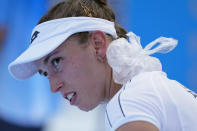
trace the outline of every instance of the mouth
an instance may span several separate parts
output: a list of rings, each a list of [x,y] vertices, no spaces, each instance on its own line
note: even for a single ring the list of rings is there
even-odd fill
[[[64,98],[68,100],[72,106],[73,105],[76,103],[77,96],[77,93],[75,92],[70,92],[65,94],[64,93]]]

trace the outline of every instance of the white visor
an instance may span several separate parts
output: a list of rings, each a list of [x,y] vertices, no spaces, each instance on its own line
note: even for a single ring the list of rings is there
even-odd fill
[[[97,30],[99,30],[111,35],[115,38],[117,38],[117,34],[115,29],[114,22],[109,21],[104,19],[88,17],[70,17],[66,18],[57,19],[49,21],[48,21],[38,25],[33,29],[31,37],[31,43],[28,49],[25,50],[16,60],[9,64],[8,68],[10,73],[15,79],[22,80],[26,79],[30,77],[35,74],[38,70],[34,62],[35,61],[47,55],[57,48],[59,46],[68,38],[72,35],[79,32],[89,32]]]

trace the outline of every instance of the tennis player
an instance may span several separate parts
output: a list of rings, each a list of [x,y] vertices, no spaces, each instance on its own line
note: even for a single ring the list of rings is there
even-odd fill
[[[177,44],[177,40],[170,38],[160,37],[149,44],[143,49],[140,43],[140,38],[131,32],[127,33],[128,32],[116,23],[114,13],[108,5],[106,0],[68,0],[58,4],[42,17],[37,25],[33,30],[31,38],[31,43],[28,49],[9,65],[9,72],[17,79],[23,80],[28,78],[38,72],[49,79],[51,91],[55,93],[60,92],[64,98],[70,102],[70,104],[78,107],[82,110],[87,111],[94,109],[98,105],[103,102],[107,103],[106,110],[106,130],[109,131],[197,131],[197,103],[196,94],[186,88],[175,80],[170,80],[162,70],[162,65],[158,59],[149,55],[156,53],[167,53],[175,48]],[[155,47],[156,43],[160,43],[159,45]]]

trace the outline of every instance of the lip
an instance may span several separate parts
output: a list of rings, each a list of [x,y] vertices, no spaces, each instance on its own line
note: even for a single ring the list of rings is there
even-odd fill
[[[75,91],[76,94],[75,95],[71,100],[71,102],[67,97],[70,93],[74,93],[74,91],[72,91],[70,92],[65,93],[64,92],[63,97],[69,101],[71,105],[74,105],[76,103],[77,97],[77,93]]]

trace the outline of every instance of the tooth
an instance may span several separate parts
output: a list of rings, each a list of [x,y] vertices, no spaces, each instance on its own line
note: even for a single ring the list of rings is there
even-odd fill
[[[67,97],[70,101],[74,95],[74,93],[70,93]]]

